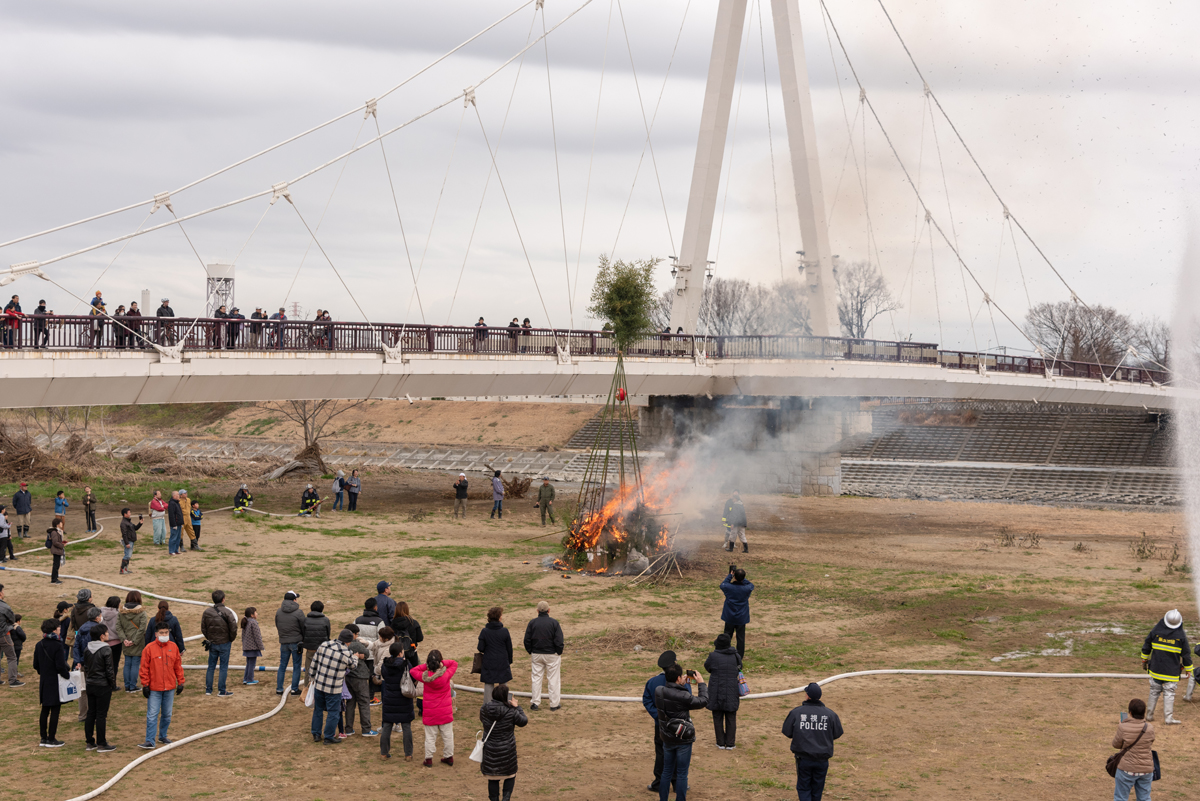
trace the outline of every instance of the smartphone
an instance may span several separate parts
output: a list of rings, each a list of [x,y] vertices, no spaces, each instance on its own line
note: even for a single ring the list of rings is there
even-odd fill
[[[1120,713],[1120,718],[1119,722],[1123,723],[1124,722],[1126,721],[1128,717],[1128,713],[1124,711]]]

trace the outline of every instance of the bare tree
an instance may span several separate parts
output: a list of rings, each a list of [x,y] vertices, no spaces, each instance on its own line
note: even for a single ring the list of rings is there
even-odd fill
[[[1135,341],[1135,327],[1129,317],[1111,307],[1096,305],[1089,308],[1072,301],[1035,304],[1027,314],[1023,331],[1049,358],[1114,365],[1122,364],[1126,359],[1128,345]]]
[[[306,449],[318,442],[328,424],[336,417],[367,402],[365,400],[350,402],[335,400],[302,400],[298,401],[279,401],[262,404],[262,408],[278,413],[302,427]]]
[[[22,422],[25,435],[31,439],[35,438],[39,433],[47,438],[46,451],[52,451],[55,447],[54,437],[67,427],[69,412],[69,407],[46,407],[24,409]]]
[[[1132,344],[1138,350],[1143,366],[1149,369],[1162,369],[1170,365],[1172,338],[1171,326],[1160,318],[1152,317],[1138,322],[1134,327]]]
[[[811,326],[810,313],[804,288],[798,281],[781,281],[773,286],[768,313],[772,330],[768,333],[811,336]]]
[[[807,335],[811,333],[808,308],[803,288],[797,281],[780,282],[770,287],[737,279],[715,278],[707,289],[700,309],[699,332],[708,335],[765,335],[778,334]],[[674,293],[668,289],[659,296],[657,307],[653,309],[650,316],[658,331],[664,331],[668,328]]]
[[[853,262],[837,270],[836,277],[838,296],[838,315],[844,335],[853,338],[865,338],[873,321],[882,314],[900,309],[901,305],[892,295],[878,267],[870,262]]]

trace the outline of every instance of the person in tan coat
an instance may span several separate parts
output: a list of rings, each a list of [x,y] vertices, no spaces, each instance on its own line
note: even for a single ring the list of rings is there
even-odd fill
[[[191,501],[188,499],[186,490],[181,490],[179,494],[180,496],[180,504],[183,511],[183,530],[189,541],[189,550],[194,551],[202,551],[203,549],[198,545],[197,538],[191,519]]]
[[[1145,720],[1147,704],[1139,698],[1129,701],[1129,717],[1120,723],[1112,741],[1113,749],[1128,749],[1120,760],[1115,778],[1115,788],[1114,799],[1128,799],[1131,790],[1136,790],[1137,801],[1150,801],[1154,767],[1152,753],[1152,747],[1155,737],[1154,725]]]

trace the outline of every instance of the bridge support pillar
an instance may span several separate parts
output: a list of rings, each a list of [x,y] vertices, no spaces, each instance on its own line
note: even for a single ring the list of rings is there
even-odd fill
[[[702,465],[712,465],[722,485],[713,491],[726,492],[735,488],[745,493],[784,493],[811,496],[835,496],[841,494],[841,452],[858,444],[872,433],[872,417],[855,399],[742,397],[651,396],[649,404],[640,410],[639,445],[640,450],[664,450],[672,460],[694,460]]]

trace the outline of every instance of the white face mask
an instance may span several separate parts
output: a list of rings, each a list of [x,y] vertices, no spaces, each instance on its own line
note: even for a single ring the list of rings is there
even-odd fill
[[[169,634],[164,634],[162,635],[157,635],[157,640],[161,643],[166,643],[170,640]]]

